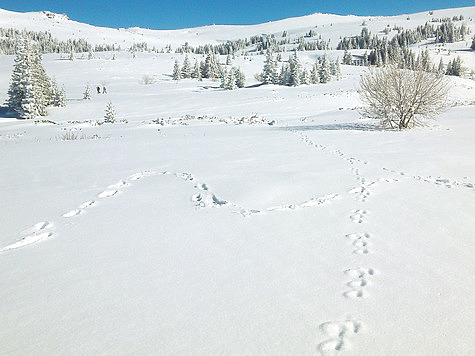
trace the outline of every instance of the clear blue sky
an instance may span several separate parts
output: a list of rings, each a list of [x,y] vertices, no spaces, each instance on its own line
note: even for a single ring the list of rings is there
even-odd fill
[[[99,0],[0,0],[0,8],[8,10],[22,12],[47,10],[58,13],[65,13],[74,20],[100,26],[115,27],[140,27],[156,29],[171,29],[200,26],[212,24],[254,24],[291,17],[306,15],[317,12],[338,14],[373,15],[393,15],[464,6],[475,6],[475,0],[468,1],[412,0],[366,0],[341,1],[301,0],[277,0],[273,1],[251,0],[225,0],[217,1],[195,0],[188,1],[180,0],[137,0],[133,1],[115,0],[104,1]]]

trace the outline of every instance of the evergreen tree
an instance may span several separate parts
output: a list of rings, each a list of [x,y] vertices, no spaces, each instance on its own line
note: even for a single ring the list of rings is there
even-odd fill
[[[65,107],[66,105],[66,94],[64,86],[62,86],[60,91],[58,92],[57,92],[55,100],[55,106],[61,107]]]
[[[231,59],[231,55],[229,54],[228,53],[226,60],[226,65],[231,65],[232,63]]]
[[[75,59],[75,54],[73,49],[71,49],[69,57],[69,60],[74,61]]]
[[[236,77],[235,68],[232,68],[227,75],[227,82],[225,88],[225,89],[230,90],[234,90],[238,88],[237,84],[236,83]]]
[[[318,61],[316,61],[311,70],[310,75],[310,83],[312,84],[316,84],[320,82],[319,72]]]
[[[90,86],[88,84],[87,86],[84,93],[83,98],[85,100],[90,100],[92,99],[91,90]]]
[[[260,77],[263,84],[273,84],[277,83],[278,79],[276,68],[276,64],[272,54],[270,50],[267,50],[266,54],[266,58],[264,64],[263,71]]]
[[[191,78],[196,79],[200,76],[200,69],[198,61],[195,58],[195,61],[192,72],[191,73]]]
[[[236,84],[238,88],[244,88],[245,84],[245,76],[243,72],[238,68],[236,70]]]
[[[176,60],[174,65],[173,74],[172,73],[173,80],[177,80],[177,81],[181,79],[182,77],[180,66],[178,60]]]
[[[220,87],[224,89],[226,89],[228,84],[228,74],[227,69],[224,69],[221,76],[221,82]]]
[[[204,73],[203,78],[208,78],[214,80],[215,80],[221,77],[222,71],[221,67],[215,55],[211,53],[208,53],[208,54],[205,61],[204,68]]]
[[[336,58],[338,59],[334,62],[335,74],[336,78],[339,79],[341,78],[341,69],[339,61],[339,58]]]
[[[445,66],[444,65],[443,60],[441,57],[440,60],[437,72],[440,74],[444,74],[445,70]]]
[[[296,86],[300,85],[301,72],[302,70],[300,63],[297,56],[297,52],[295,50],[293,55],[289,57],[289,85],[292,86]]]
[[[52,84],[45,71],[41,63],[42,59],[39,50],[35,49],[28,39],[19,39],[17,43],[17,54],[15,58],[13,71],[8,93],[7,105],[11,110],[16,112],[21,118],[32,118],[41,115],[47,115],[47,106],[53,104]]]
[[[112,102],[109,101],[109,102],[106,107],[104,118],[105,118],[104,122],[107,123],[114,123],[116,115],[114,106],[113,106]]]
[[[190,63],[188,56],[185,56],[184,62],[181,71],[182,78],[191,78],[192,71]]]
[[[448,62],[446,73],[448,75],[456,76],[460,76],[463,74],[462,61],[460,57],[458,57]]]
[[[303,69],[302,72],[300,82],[301,80],[301,84],[305,84],[306,85],[311,84],[311,79],[309,74],[307,70],[305,69]]]
[[[279,77],[279,83],[282,85],[287,85],[285,86],[291,85],[290,82],[290,75],[289,66],[287,63],[283,63],[283,65],[282,65]]]
[[[350,52],[347,50],[344,51],[343,60],[343,64],[347,65],[351,65],[352,63],[352,57],[351,52]]]
[[[89,51],[88,56],[88,60],[94,59],[94,55],[92,51]]]
[[[321,60],[321,63],[319,71],[319,75],[320,83],[326,83],[330,81],[331,75],[330,71],[329,62],[326,56],[327,55],[324,55]]]

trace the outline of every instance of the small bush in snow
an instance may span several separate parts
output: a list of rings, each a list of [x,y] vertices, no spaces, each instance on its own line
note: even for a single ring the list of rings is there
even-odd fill
[[[140,81],[138,82],[141,84],[146,85],[150,85],[156,83],[156,81],[154,77],[149,75],[144,75]]]

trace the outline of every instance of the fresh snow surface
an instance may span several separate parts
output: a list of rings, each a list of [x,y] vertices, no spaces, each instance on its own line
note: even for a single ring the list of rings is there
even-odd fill
[[[67,108],[51,108],[47,121],[16,120],[0,109],[0,355],[106,355],[129,354],[192,355],[302,355],[325,354],[366,355],[472,355],[474,348],[475,290],[474,269],[475,203],[474,116],[475,81],[467,78],[452,78],[451,108],[428,127],[401,132],[380,130],[371,121],[360,119],[357,89],[362,67],[342,66],[342,79],[325,84],[294,87],[257,86],[253,76],[262,69],[263,56],[237,57],[232,62],[246,73],[248,87],[232,91],[220,90],[218,82],[189,80],[173,81],[170,76],[175,59],[184,60],[182,55],[119,52],[115,61],[110,53],[97,53],[95,59],[64,60],[58,53],[43,56],[47,73],[67,88]],[[432,58],[448,60],[461,54],[468,69],[475,69],[474,56],[463,42],[445,46],[445,53],[429,45]],[[0,101],[5,102],[14,57],[4,56],[0,58]],[[338,26],[331,16],[336,36],[359,33],[361,19]],[[474,8],[436,11],[433,16],[464,14],[473,31]],[[42,23],[33,16],[3,12],[1,18],[28,19],[28,28],[37,29]],[[98,125],[110,100],[115,107],[117,123]],[[308,68],[322,52],[298,52],[299,58]],[[93,90],[92,101],[82,99],[87,83]],[[156,84],[139,84],[144,75],[155,76]],[[95,86],[107,86],[108,94],[96,94]],[[83,139],[61,140],[69,132]],[[404,27],[407,16],[392,18]],[[168,34],[181,44],[179,32]],[[331,50],[327,53],[334,58],[342,54]],[[81,26],[73,22],[68,32]]]

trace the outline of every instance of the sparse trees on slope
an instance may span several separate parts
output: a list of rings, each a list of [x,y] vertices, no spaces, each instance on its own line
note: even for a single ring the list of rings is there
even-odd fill
[[[458,57],[448,62],[446,73],[447,75],[456,76],[460,76],[463,74],[462,61],[460,57]]]
[[[367,117],[378,119],[383,127],[403,129],[424,125],[426,119],[432,118],[447,108],[447,96],[449,89],[449,85],[445,76],[420,70],[400,69],[394,66],[390,66],[383,68],[370,70],[361,76],[359,93],[362,101],[365,105],[362,114]]]

